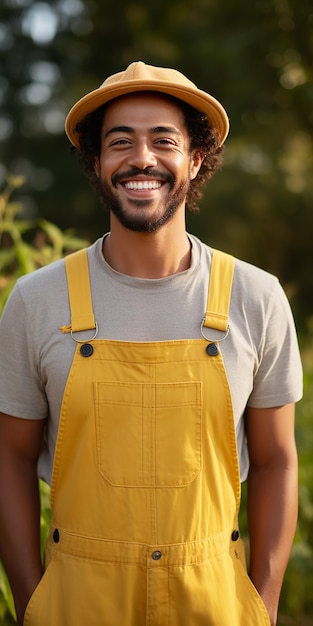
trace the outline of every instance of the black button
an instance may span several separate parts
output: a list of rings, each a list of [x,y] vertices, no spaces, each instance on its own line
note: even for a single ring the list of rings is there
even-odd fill
[[[158,550],[157,550],[152,553],[152,559],[155,560],[160,560],[162,556],[162,552]]]
[[[92,345],[85,343],[80,348],[80,352],[83,357],[90,357],[93,353],[94,350]]]
[[[219,353],[219,349],[217,345],[213,343],[210,343],[206,348],[206,350],[209,356],[215,356]]]
[[[234,541],[234,542],[238,540],[240,535],[239,530],[238,531],[237,529],[233,531],[231,537],[232,541]]]
[[[53,533],[53,541],[56,543],[58,543],[60,539],[59,533],[58,529],[55,529]]]

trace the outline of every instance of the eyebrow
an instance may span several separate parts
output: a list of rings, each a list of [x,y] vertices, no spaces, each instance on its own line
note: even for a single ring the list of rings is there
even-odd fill
[[[155,126],[157,127],[149,128],[149,132],[153,134],[156,133],[169,133],[175,135],[181,135],[181,132],[173,126]],[[104,136],[105,140],[109,135],[116,133],[126,133],[133,134],[137,131],[132,127],[121,125],[123,126],[119,126],[113,127],[106,132]]]

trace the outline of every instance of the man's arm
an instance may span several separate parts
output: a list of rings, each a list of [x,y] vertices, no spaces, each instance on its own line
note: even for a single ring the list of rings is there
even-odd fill
[[[44,429],[45,420],[33,420],[21,419],[0,413],[0,556],[9,579],[15,602],[18,624],[22,624],[26,606],[42,575],[42,568],[40,552],[40,505],[37,472],[37,462],[40,451]]]
[[[248,479],[248,494],[247,509],[250,545],[250,564],[249,575],[267,607],[272,626],[276,624],[279,599],[283,578],[290,553],[297,523],[298,493],[297,455],[294,434],[294,403],[284,406],[264,409],[248,408],[246,415],[246,430],[250,461],[250,467]]]

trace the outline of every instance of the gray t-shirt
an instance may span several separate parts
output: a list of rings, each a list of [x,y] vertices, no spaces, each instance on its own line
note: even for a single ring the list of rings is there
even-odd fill
[[[70,334],[62,334],[60,328],[71,323],[64,260],[60,260],[19,279],[10,297],[0,322],[0,411],[22,418],[33,419],[49,418],[46,442],[39,461],[39,475],[50,484],[59,417],[64,389],[76,346]],[[294,324],[288,301],[277,279],[273,276],[251,265],[236,259],[230,308],[230,332],[228,338],[220,344],[232,397],[240,466],[242,480],[246,480],[249,463],[245,440],[243,415],[247,404],[257,408],[280,406],[300,399],[302,394],[302,371]],[[98,338],[125,341],[162,341],[201,338],[201,322],[206,309],[212,252],[210,248],[191,235],[192,259],[189,270],[161,279],[140,279],[118,273],[107,264],[102,255],[102,238],[88,248],[88,254],[94,312],[99,328]]]

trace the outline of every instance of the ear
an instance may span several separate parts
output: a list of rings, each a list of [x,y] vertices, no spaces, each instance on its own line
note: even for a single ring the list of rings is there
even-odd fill
[[[94,164],[94,170],[96,174],[96,175],[99,179],[100,171],[100,159],[99,157],[95,157]]]
[[[200,169],[202,164],[205,157],[205,154],[199,150],[195,150],[191,153],[190,164],[190,180],[194,180],[196,177]]]

